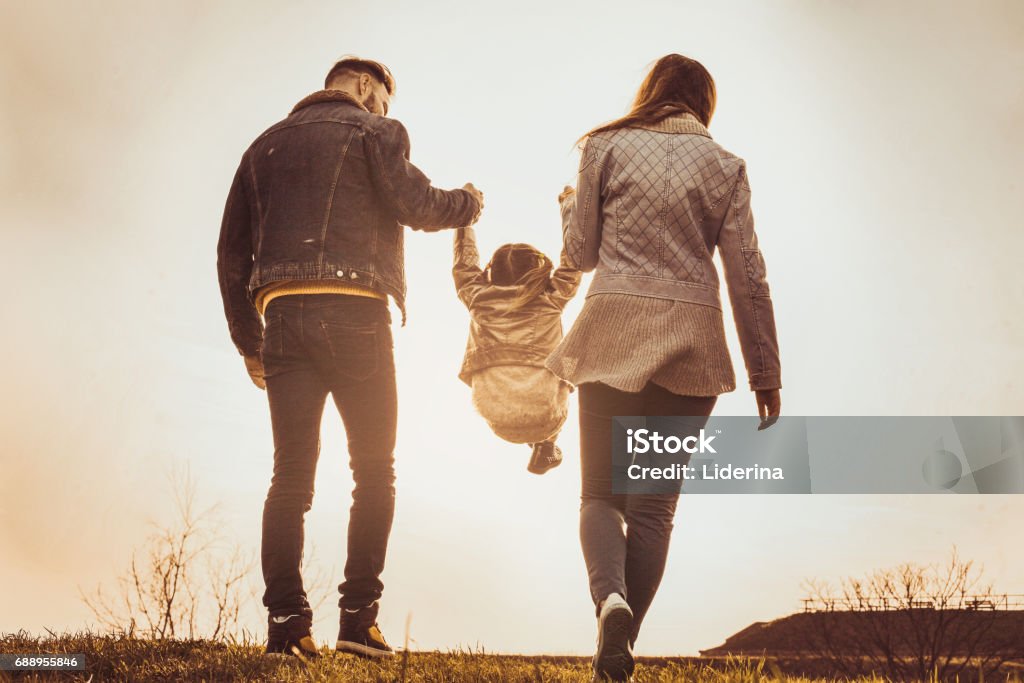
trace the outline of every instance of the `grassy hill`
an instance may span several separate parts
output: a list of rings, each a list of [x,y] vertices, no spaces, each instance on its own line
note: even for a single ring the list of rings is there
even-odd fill
[[[912,616],[905,612],[893,611],[888,612],[846,611],[796,613],[768,622],[756,622],[731,636],[720,646],[700,652],[705,656],[744,655],[791,655],[803,653],[815,642],[815,635],[828,630],[837,649],[856,653],[862,644],[857,642],[873,632],[869,621],[874,621],[875,630],[885,628],[908,634],[916,630],[927,632],[937,628],[941,617],[946,617],[946,637],[941,650],[960,655],[966,639],[957,638],[958,634],[976,635],[973,653],[979,655],[1015,646],[1016,655],[1024,660],[1024,610],[986,611],[948,610],[918,610]],[[893,638],[894,648],[899,652],[901,644],[905,648],[913,645],[913,639]],[[955,630],[948,625],[955,618]],[[913,651],[904,651],[903,655],[913,655]]]
[[[295,661],[281,661],[264,657],[259,643],[229,645],[200,640],[148,640],[77,633],[38,638],[21,632],[0,636],[0,653],[85,654],[88,668],[86,672],[0,672],[0,681],[283,681],[342,681],[349,683],[400,681],[431,683],[523,682],[582,683],[590,680],[589,657],[507,656],[473,652],[426,652],[401,655],[383,664],[325,652],[326,657],[308,666]],[[711,658],[640,658],[635,676],[637,683],[665,683],[678,681],[726,683],[750,683],[769,680],[804,681],[810,679],[785,676],[772,660]]]

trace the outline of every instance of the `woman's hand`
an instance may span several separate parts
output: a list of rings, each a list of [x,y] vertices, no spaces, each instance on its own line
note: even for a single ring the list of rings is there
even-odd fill
[[[575,194],[575,188],[567,185],[563,188],[562,192],[558,195],[558,200],[561,205],[564,201],[568,198]]]
[[[778,419],[781,409],[781,399],[779,389],[756,390],[756,400],[761,421],[758,430],[766,429],[774,424]]]

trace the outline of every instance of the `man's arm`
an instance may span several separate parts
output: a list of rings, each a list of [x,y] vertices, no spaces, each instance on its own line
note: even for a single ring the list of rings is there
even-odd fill
[[[231,338],[240,354],[248,358],[259,357],[262,338],[262,323],[257,311],[249,299],[247,288],[253,265],[252,232],[248,186],[246,180],[249,160],[247,152],[236,171],[226,202],[217,249],[217,266],[220,289]]]
[[[602,231],[601,199],[602,169],[601,151],[593,139],[588,138],[584,144],[581,156],[578,174],[576,191],[563,194],[561,203],[563,227],[564,248],[570,262],[583,272],[590,272],[595,268],[599,260]]]
[[[477,294],[485,286],[481,281],[482,271],[479,265],[479,253],[476,245],[474,228],[470,227],[456,229],[453,247],[454,262],[452,271],[457,293],[460,299],[469,308]]]
[[[482,205],[478,198],[465,189],[443,190],[433,187],[428,177],[409,161],[410,143],[408,134],[404,126],[397,120],[382,118],[377,128],[368,135],[368,151],[373,179],[381,195],[388,204],[400,223],[415,229],[430,231],[472,225],[478,219]]]

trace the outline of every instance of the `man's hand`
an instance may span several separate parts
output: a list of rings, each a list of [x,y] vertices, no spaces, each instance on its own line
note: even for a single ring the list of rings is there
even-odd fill
[[[575,194],[575,189],[574,187],[566,185],[558,196],[558,200],[561,205],[564,201],[568,198]]]
[[[781,401],[780,392],[777,388],[768,390],[756,390],[756,400],[761,421],[758,430],[766,429],[776,423],[780,414],[781,408]]]
[[[473,219],[470,221],[470,225],[475,224],[480,218],[484,205],[484,194],[471,183],[466,183],[462,189],[471,193],[476,199],[479,207],[477,212]]]
[[[251,379],[256,386],[261,389],[265,389],[266,385],[264,375],[264,367],[260,356],[245,356],[244,359],[246,369]]]

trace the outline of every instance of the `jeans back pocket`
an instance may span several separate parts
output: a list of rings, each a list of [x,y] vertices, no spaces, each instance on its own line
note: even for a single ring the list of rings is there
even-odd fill
[[[339,373],[356,381],[368,379],[377,372],[380,362],[380,351],[379,347],[380,333],[378,323],[355,323],[327,320],[320,321],[333,362],[334,368]]]

